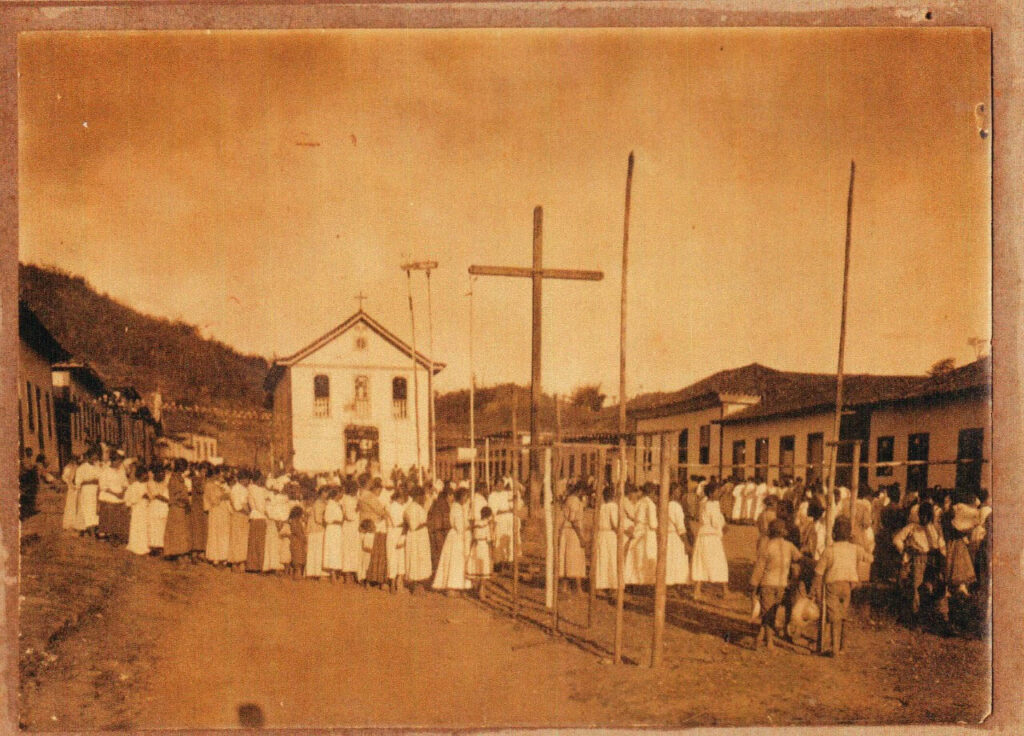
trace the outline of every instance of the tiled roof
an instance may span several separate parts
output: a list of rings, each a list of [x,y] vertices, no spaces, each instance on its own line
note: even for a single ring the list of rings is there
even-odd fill
[[[782,373],[778,382],[762,396],[762,401],[723,419],[721,423],[732,423],[765,417],[801,413],[835,406],[837,383],[835,374],[816,374]],[[865,374],[844,375],[844,406],[870,404],[902,397],[915,390],[928,380],[925,376],[884,376]]]
[[[992,369],[990,356],[985,356],[977,360],[946,373],[931,377],[922,382],[913,389],[896,398],[896,400],[913,400],[982,389],[990,389],[992,382]]]
[[[753,396],[762,396],[779,382],[784,373],[757,363],[752,363],[743,367],[719,371],[678,391],[667,393],[656,393],[639,396],[628,402],[627,409],[632,414],[646,414],[653,410],[675,407],[711,394],[737,394]]]
[[[35,314],[24,301],[19,301],[19,332],[20,338],[51,363],[67,359],[71,356],[50,333]]]

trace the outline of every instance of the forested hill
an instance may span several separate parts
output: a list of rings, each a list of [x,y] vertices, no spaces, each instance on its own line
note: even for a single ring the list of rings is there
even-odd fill
[[[165,399],[184,403],[248,409],[262,408],[264,399],[262,382],[269,366],[263,357],[242,355],[225,344],[202,337],[195,326],[142,314],[108,296],[97,293],[84,279],[55,269],[19,264],[19,294],[61,344],[77,358],[87,360],[111,386],[131,385],[143,394],[160,388]]]

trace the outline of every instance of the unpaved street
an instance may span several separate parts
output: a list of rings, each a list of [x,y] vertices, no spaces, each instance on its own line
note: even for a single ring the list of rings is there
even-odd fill
[[[489,603],[431,595],[392,595],[359,587],[255,576],[132,556],[124,550],[59,534],[50,519],[38,536],[26,541],[23,563],[22,724],[34,730],[79,728],[230,727],[244,719],[270,726],[386,725],[461,726],[538,725],[683,725],[851,722],[979,721],[987,710],[987,650],[984,642],[914,634],[860,607],[846,658],[836,661],[783,650],[774,656],[750,650],[753,628],[745,620],[746,596],[733,591],[726,600],[699,606],[688,598],[669,601],[665,667],[649,670],[650,598],[628,598],[626,655],[639,666],[614,667],[607,663],[612,638],[613,607],[599,601],[591,629],[586,627],[586,596],[563,602],[563,637],[548,636],[549,614],[540,606],[541,588],[524,584],[523,622],[515,623],[507,616],[507,579],[498,580]],[[752,529],[730,528],[727,545],[736,581],[748,573]]]

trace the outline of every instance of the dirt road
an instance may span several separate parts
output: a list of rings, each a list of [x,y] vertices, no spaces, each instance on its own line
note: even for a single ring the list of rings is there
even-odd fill
[[[513,623],[507,615],[507,579],[497,581],[487,603],[432,595],[393,595],[360,587],[263,577],[131,556],[126,551],[50,531],[26,547],[24,562],[22,724],[34,730],[78,728],[227,727],[256,722],[269,727],[399,725],[415,726],[588,725],[723,725],[897,722],[978,722],[988,709],[985,642],[912,633],[864,609],[857,612],[847,657],[838,661],[783,651],[773,656],[750,650],[753,629],[745,620],[746,597],[739,591],[709,605],[681,598],[669,602],[665,667],[649,670],[650,598],[629,597],[625,653],[635,666],[615,667],[607,663],[613,628],[613,607],[600,602],[587,629],[585,595],[563,601],[562,637],[547,636],[550,614],[541,606],[541,587],[524,584],[523,622]],[[733,527],[726,541],[736,581],[748,571],[752,530]]]

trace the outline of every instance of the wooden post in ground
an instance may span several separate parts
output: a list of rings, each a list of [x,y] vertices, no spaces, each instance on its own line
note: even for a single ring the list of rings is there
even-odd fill
[[[512,613],[514,621],[518,617],[519,597],[519,515],[519,496],[517,486],[519,482],[519,449],[517,423],[517,407],[515,390],[513,390],[512,425],[512,446],[509,458],[512,481],[512,499],[513,519],[511,545],[512,565]]]
[[[853,444],[852,473],[851,478],[851,487],[849,507],[849,511],[851,524],[853,524],[855,517],[856,504],[859,491],[859,481],[860,459],[862,440],[855,440]]]
[[[670,478],[670,468],[662,452],[660,463],[660,477],[659,500],[657,514],[657,558],[655,576],[654,614],[651,667],[656,667],[661,664],[663,655],[663,643],[667,596],[666,584],[667,562],[668,518]]]
[[[626,472],[626,365],[626,329],[628,246],[632,179],[634,163],[634,154],[630,152],[628,160],[627,172],[622,257],[620,307],[619,422],[619,454],[620,470],[617,489],[618,519],[616,537],[617,589],[614,646],[614,662],[619,665],[622,660],[624,592],[623,570],[624,564],[624,538],[622,520],[622,514]]]
[[[554,570],[553,603],[552,607],[553,631],[557,634],[559,630],[559,604],[562,566],[561,555],[563,524],[556,515],[556,506],[561,507],[565,500],[561,497],[554,498],[555,494],[552,492],[552,505],[551,516],[555,532],[553,536],[554,544]],[[553,491],[560,488],[560,483],[562,474],[561,427],[561,420],[560,399],[557,393],[554,395],[556,422],[555,444],[553,448],[552,459]]]
[[[833,426],[833,441],[828,474],[826,529],[825,547],[831,547],[832,543],[831,529],[835,518],[835,479],[841,428],[841,420],[843,403],[845,339],[846,334],[851,242],[851,227],[855,165],[851,160],[847,207],[841,317],[837,368],[836,405]],[[818,652],[822,651],[825,645],[825,635],[827,624],[827,609],[824,598],[824,582],[822,582],[820,620],[818,642]]]
[[[551,447],[544,448],[543,463],[543,505],[545,529],[546,550],[545,557],[545,603],[547,608],[552,608],[554,604],[554,589],[553,580],[554,572],[553,525],[552,506]]]
[[[599,472],[596,476],[597,480],[594,492],[594,496],[591,532],[590,557],[588,571],[588,590],[587,629],[591,628],[593,621],[593,612],[596,602],[596,582],[595,569],[597,554],[599,514],[603,501],[603,479],[605,463],[605,452],[603,447],[598,451],[599,463]]]

